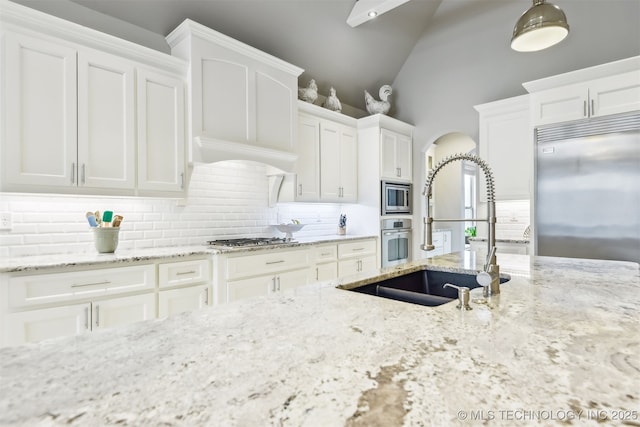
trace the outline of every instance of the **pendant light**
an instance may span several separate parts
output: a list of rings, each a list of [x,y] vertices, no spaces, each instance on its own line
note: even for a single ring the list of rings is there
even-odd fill
[[[564,39],[569,33],[569,26],[565,14],[558,6],[545,2],[545,0],[533,0],[533,6],[525,12],[524,12],[515,25],[511,42],[511,49],[522,52],[531,52],[545,49],[558,43]]]

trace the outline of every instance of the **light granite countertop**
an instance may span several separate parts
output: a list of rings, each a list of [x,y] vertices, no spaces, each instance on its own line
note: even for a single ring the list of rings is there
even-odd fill
[[[434,308],[403,303],[339,289],[424,268],[452,271],[478,270],[483,260],[472,251],[441,256],[345,279],[300,287],[285,293],[205,309],[165,319],[139,323],[127,327],[0,350],[0,425],[243,426],[438,426],[607,425],[640,425],[640,272],[636,263],[506,255],[497,257],[502,271],[512,277],[486,306],[472,303],[473,311],[457,311],[455,301]]]
[[[227,247],[202,245],[118,250],[110,254],[103,254],[92,251],[85,253],[76,253],[45,255],[13,257],[0,259],[0,273],[27,271],[34,271],[44,269],[53,268],[107,264],[114,264],[162,259],[180,258],[197,255],[248,252],[267,249],[281,249],[313,245],[323,243],[335,243],[343,241],[374,238],[377,236],[337,235],[327,235],[297,239],[293,242],[265,246],[245,247]]]

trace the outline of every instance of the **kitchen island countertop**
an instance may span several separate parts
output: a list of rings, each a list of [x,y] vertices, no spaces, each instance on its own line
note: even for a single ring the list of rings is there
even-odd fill
[[[636,263],[506,255],[498,257],[502,272],[511,276],[499,296],[492,296],[488,305],[472,304],[472,311],[458,311],[455,302],[429,308],[337,289],[337,285],[349,287],[424,268],[452,271],[478,270],[484,260],[472,251],[441,256],[339,280],[304,286],[285,293],[208,308],[162,320],[144,322],[121,328],[0,350],[0,425],[82,425],[269,426],[475,426],[483,423],[502,426],[539,425],[639,425],[640,409],[640,275]]]

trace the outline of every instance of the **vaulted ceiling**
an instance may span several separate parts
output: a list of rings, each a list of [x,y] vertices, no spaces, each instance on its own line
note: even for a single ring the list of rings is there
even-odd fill
[[[332,85],[342,102],[364,110],[363,90],[367,90],[377,97],[379,86],[392,83],[416,43],[443,0],[412,0],[355,28],[350,27],[346,22],[356,0],[71,0],[77,4],[128,22],[163,36],[167,35],[187,17],[193,20],[305,69],[299,81],[302,87],[312,78],[316,80],[321,94],[326,95]],[[30,0],[17,0],[29,6]],[[51,2],[68,0],[47,0],[50,9]]]

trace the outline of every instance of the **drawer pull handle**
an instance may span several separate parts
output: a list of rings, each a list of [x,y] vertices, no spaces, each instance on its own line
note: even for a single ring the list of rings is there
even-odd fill
[[[333,254],[330,252],[325,252],[320,254],[322,255],[320,256],[329,256]]]
[[[106,285],[112,283],[109,281],[100,281],[102,282],[98,282],[83,284],[75,284],[71,285],[72,288],[76,288],[83,287],[101,285]]]
[[[279,260],[277,261],[270,261],[266,262],[266,265],[271,265],[276,264],[283,263],[286,261],[284,260]]]
[[[357,252],[355,251],[361,251],[365,249],[366,248],[355,248],[351,251]]]
[[[208,306],[209,304],[209,297],[208,288],[204,288],[205,298],[204,304]]]
[[[85,307],[84,312],[84,322],[85,330],[89,330],[89,308],[87,307]]]
[[[99,327],[99,305],[96,305],[95,310],[96,316],[95,323],[96,327]]]
[[[176,275],[183,275],[194,274],[197,272],[193,270],[189,270],[191,271],[177,272]]]

